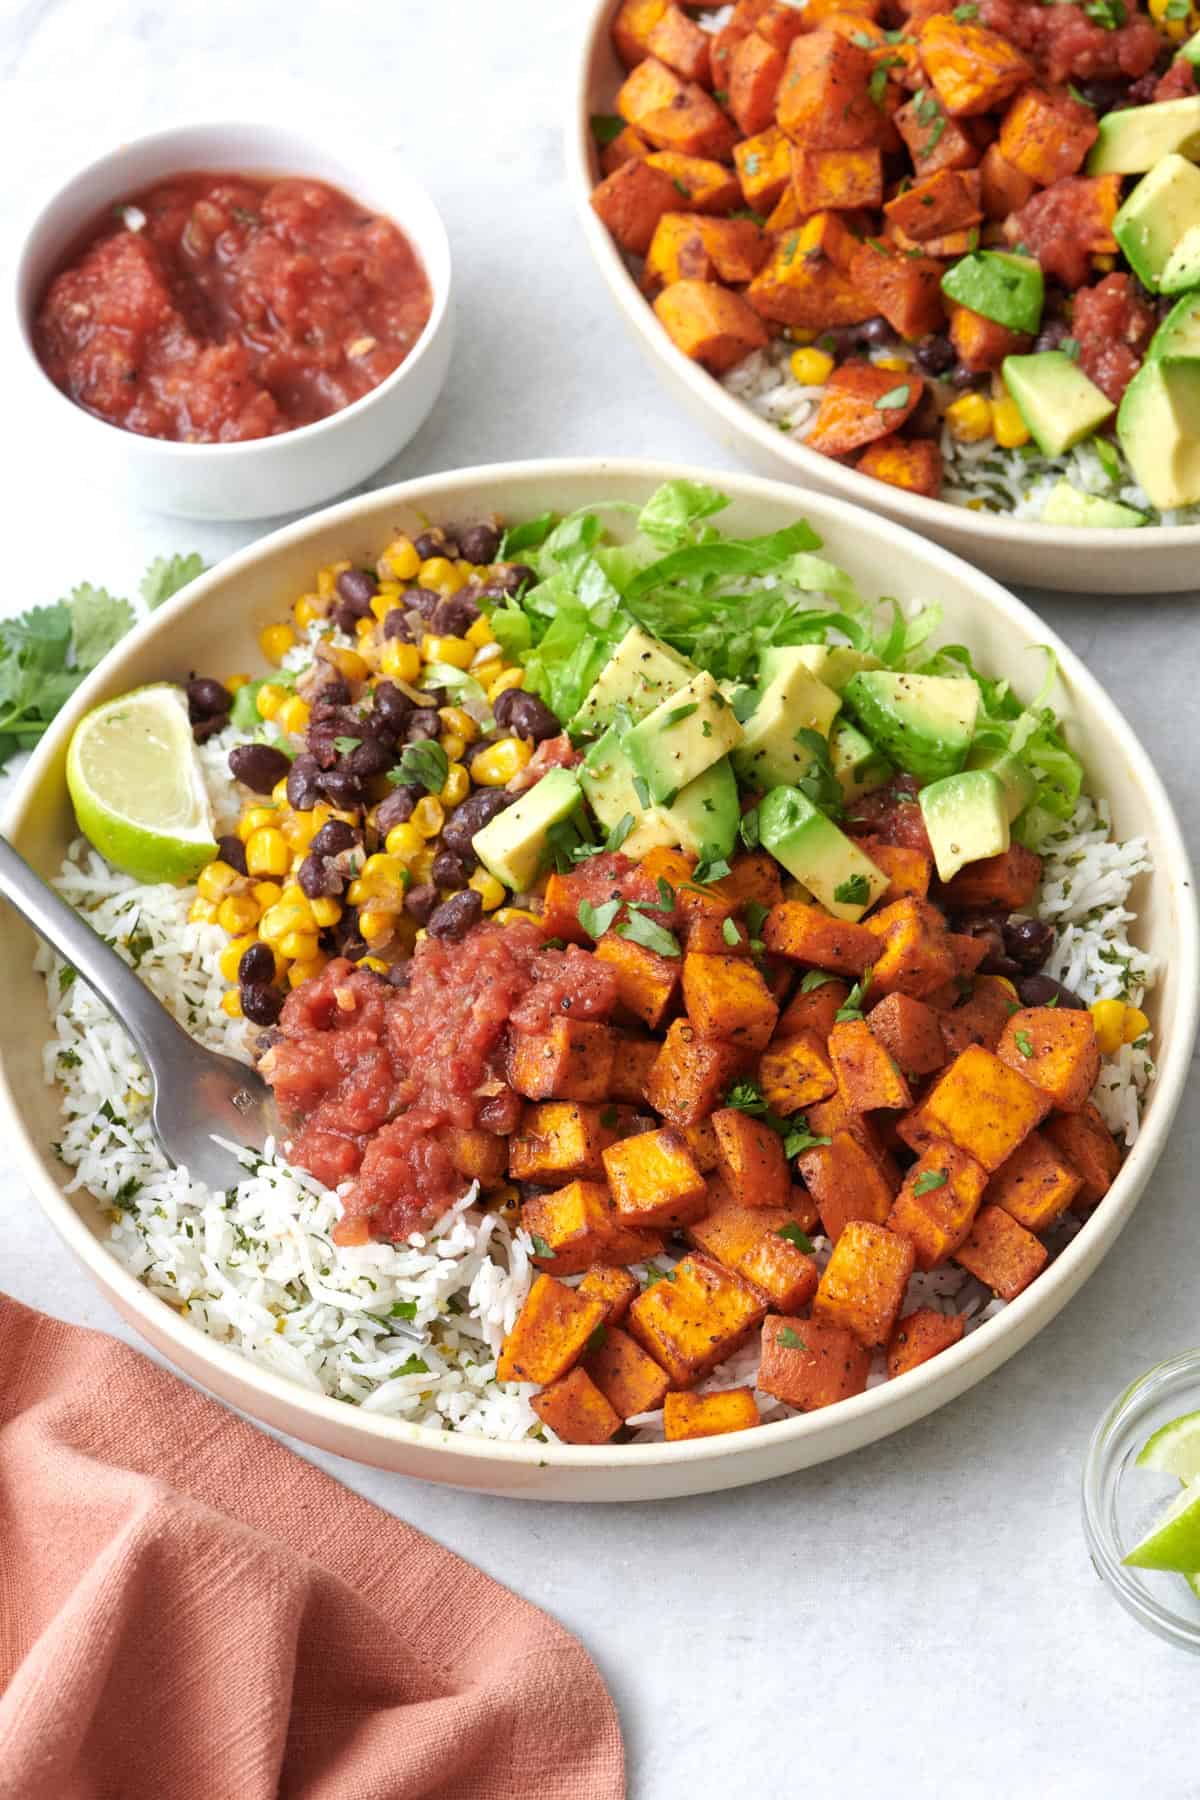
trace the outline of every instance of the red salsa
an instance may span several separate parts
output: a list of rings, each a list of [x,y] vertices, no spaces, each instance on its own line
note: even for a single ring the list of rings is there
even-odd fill
[[[185,442],[234,442],[279,434],[327,417],[370,392],[406,359],[430,318],[432,290],[417,254],[397,226],[332,187],[303,177],[272,180],[198,173],[179,175],[121,204],[91,233],[49,284],[34,325],[37,354],[49,377],[74,401],[103,420],[141,435]]]

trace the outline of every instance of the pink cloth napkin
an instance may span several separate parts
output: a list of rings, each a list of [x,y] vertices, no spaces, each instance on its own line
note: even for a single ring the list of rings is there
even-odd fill
[[[622,1748],[615,1711],[590,1657],[558,1624],[419,1532],[379,1510],[115,1339],[61,1323],[0,1296],[0,1800],[417,1800],[618,1800],[624,1792]],[[480,1533],[487,1532],[488,1501],[479,1502]]]

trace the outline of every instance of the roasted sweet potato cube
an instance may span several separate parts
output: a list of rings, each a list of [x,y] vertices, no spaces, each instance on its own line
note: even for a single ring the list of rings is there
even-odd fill
[[[943,270],[939,263],[926,255],[897,254],[879,245],[878,240],[867,240],[855,254],[848,275],[855,288],[871,301],[874,312],[883,316],[901,337],[911,342],[940,330],[946,313],[940,287]],[[911,404],[896,402],[884,416],[889,430],[898,430],[915,406],[921,390],[918,377],[916,395]]]
[[[809,1302],[819,1279],[816,1264],[802,1246],[808,1232],[792,1207],[762,1208],[747,1207],[733,1197],[723,1179],[717,1178],[709,1184],[709,1211],[687,1227],[685,1235],[690,1246],[755,1283],[778,1310],[795,1311]]]
[[[764,347],[769,337],[758,312],[738,293],[714,283],[682,279],[665,288],[654,301],[654,311],[677,348],[715,373],[723,373],[754,351]]]
[[[710,61],[710,34],[706,32],[677,5],[669,4],[651,29],[647,40],[650,53],[681,75],[685,80],[707,86],[711,78]]]
[[[851,1113],[836,1091],[829,1099],[809,1106],[805,1113],[808,1129],[814,1136],[832,1139],[838,1131],[847,1131],[861,1143],[884,1169],[890,1184],[889,1191],[894,1191],[900,1185],[900,1175],[887,1156],[879,1124],[866,1115]]]
[[[1008,163],[1039,185],[1048,186],[1079,171],[1099,131],[1095,110],[1065,90],[1051,92],[1031,84],[1014,97],[1000,126],[997,149]]]
[[[622,1419],[582,1367],[576,1367],[567,1375],[556,1381],[531,1398],[531,1406],[540,1418],[563,1442],[577,1444],[600,1444],[609,1441],[620,1428]]]
[[[678,992],[681,972],[680,958],[664,956],[613,931],[603,933],[595,948],[595,956],[610,967],[616,976],[618,996],[622,1006],[654,1031],[658,1029],[670,1010]]]
[[[914,1264],[914,1246],[904,1237],[884,1227],[853,1219],[845,1225],[823,1273],[812,1305],[813,1317],[849,1330],[868,1348],[885,1343],[891,1335]]]
[[[658,1040],[634,1036],[614,1030],[615,1049],[610,1093],[612,1101],[643,1108],[646,1100],[646,1088],[650,1073],[663,1047]]]
[[[776,93],[785,68],[786,54],[755,31],[748,34],[734,47],[728,61],[727,80],[728,108],[745,138],[767,129],[774,119]]]
[[[920,1152],[935,1140],[947,1140],[960,1146],[990,1173],[996,1170],[1050,1111],[1051,1098],[983,1046],[971,1046],[962,1052],[939,1079],[921,1105],[896,1127],[904,1141]]]
[[[611,32],[613,43],[618,55],[627,68],[632,68],[650,54],[650,34],[667,9],[670,0],[623,0],[614,19]]]
[[[837,23],[849,17],[854,17],[856,22],[867,27],[879,19],[883,8],[883,0],[809,0],[802,13],[806,31],[821,28],[834,29]]]
[[[1044,1129],[1047,1137],[1082,1177],[1082,1185],[1076,1200],[1075,1210],[1096,1205],[1104,1197],[1120,1169],[1122,1158],[1121,1151],[1096,1107],[1090,1102],[1080,1113],[1055,1115],[1046,1122]]]
[[[1013,331],[963,306],[953,306],[950,310],[949,336],[963,366],[974,372],[994,372],[999,370],[1007,356],[1018,354],[1029,349],[1032,341],[1028,335]]]
[[[856,323],[871,315],[869,309],[844,275],[821,255],[802,251],[800,229],[780,235],[770,256],[747,290],[747,301],[766,319],[806,329],[821,329]]]
[[[554,1101],[525,1107],[519,1130],[508,1141],[508,1172],[512,1179],[549,1186],[582,1178],[598,1179],[603,1177],[602,1150],[615,1139],[613,1124],[603,1124],[604,1108],[570,1101]]]
[[[1002,978],[988,976],[976,978],[970,994],[958,1005],[940,1015],[940,1027],[948,1058],[954,1057],[971,1044],[981,1044],[992,1051],[996,1048],[1009,1018],[1018,1008],[1011,984]]]
[[[952,1144],[938,1141],[926,1149],[907,1173],[887,1220],[888,1228],[907,1238],[913,1244],[917,1266],[927,1272],[945,1261],[966,1238],[981,1202],[988,1176],[976,1161]]]
[[[455,1169],[469,1181],[477,1181],[484,1187],[493,1186],[504,1178],[507,1167],[507,1145],[505,1139],[489,1131],[476,1128],[448,1127],[445,1132],[445,1143]]]
[[[521,1223],[526,1232],[536,1240],[534,1262],[560,1276],[579,1273],[596,1264],[626,1266],[658,1254],[662,1247],[662,1234],[633,1227],[616,1213],[608,1189],[603,1182],[575,1181],[559,1189],[527,1199],[522,1206]],[[537,1242],[546,1247],[538,1252]]]
[[[757,1380],[758,1388],[803,1412],[814,1411],[865,1391],[872,1354],[848,1329],[822,1320],[773,1315],[763,1321],[762,1354]]]
[[[826,1098],[835,1091],[837,1080],[824,1044],[819,1036],[810,1031],[802,1031],[789,1037],[776,1037],[763,1053],[758,1066],[758,1082],[768,1106],[781,1116],[788,1116]]]
[[[745,926],[728,914],[722,917],[713,912],[694,914],[687,924],[686,949],[689,954],[750,956],[752,952]],[[735,942],[729,943],[727,933],[736,932]]]
[[[664,1428],[666,1441],[679,1441],[727,1434],[758,1426],[759,1417],[753,1389],[743,1387],[705,1394],[668,1392],[663,1406]]]
[[[789,1207],[797,1225],[804,1234],[810,1237],[820,1230],[820,1214],[813,1198],[802,1184],[794,1183],[791,1189],[789,1200]]]
[[[767,951],[807,965],[857,979],[873,961],[878,947],[875,938],[864,926],[835,919],[818,906],[798,901],[784,901],[771,909],[762,928]]]
[[[576,878],[552,873],[547,879],[543,902],[541,924],[544,936],[558,938],[566,942],[589,946],[592,940],[579,922],[578,913],[579,902],[582,897]]]
[[[838,33],[822,28],[794,39],[789,49],[785,71],[779,88],[776,115],[779,126],[795,143],[823,149],[850,149],[865,146],[887,146],[889,115],[873,100],[870,85],[873,68],[871,55]]]
[[[667,1374],[626,1331],[609,1326],[601,1331],[581,1366],[622,1421],[639,1414],[655,1411],[661,1407],[670,1384]]]
[[[764,1121],[733,1107],[724,1107],[713,1113],[712,1122],[717,1141],[718,1167],[732,1197],[746,1207],[782,1207],[786,1205],[790,1187],[790,1179],[780,1136]]]
[[[889,435],[868,446],[856,465],[861,472],[907,491],[935,498],[941,493],[943,461],[939,445],[935,439],[905,439]]]
[[[902,378],[896,373],[865,362],[849,361],[836,368],[827,381],[813,429],[806,440],[806,445],[832,457],[846,456],[873,440],[889,434],[906,419],[918,403],[923,389],[922,377],[912,372]],[[872,315],[880,310],[873,300],[869,302]]]
[[[765,11],[771,0],[736,0],[729,18],[713,36],[710,45],[710,61],[713,83],[719,89],[728,83],[729,64],[733,51],[741,40],[756,27],[758,19]]]
[[[817,1265],[786,1232],[793,1231],[806,1239],[809,1234],[799,1219],[790,1217],[785,1223],[765,1231],[738,1263],[738,1271],[766,1294],[773,1308],[787,1312],[795,1312],[810,1302],[816,1290],[819,1274]]]
[[[1063,1112],[1080,1112],[1087,1103],[1100,1073],[1100,1054],[1091,1013],[1083,1009],[1038,1007],[1019,1010],[1008,1019],[995,1054],[1048,1096],[1056,1109]]]
[[[1034,191],[1035,183],[1006,159],[994,142],[985,150],[980,167],[982,204],[986,215],[990,220],[1002,222],[1024,206]]]
[[[874,146],[843,150],[816,149],[797,145],[792,152],[791,175],[798,210],[803,216],[821,211],[851,211],[866,207],[879,207],[883,198],[882,152]]]
[[[640,159],[631,159],[624,162],[596,186],[591,197],[592,207],[622,248],[634,254],[646,254],[662,216],[678,205],[679,196],[669,179]]]
[[[767,4],[755,22],[754,29],[761,37],[786,54],[793,40],[803,32],[814,29],[821,16],[816,3],[801,10],[790,4],[790,0],[768,0]]]
[[[626,162],[646,157],[651,147],[632,126],[626,126],[600,151],[599,162],[602,175],[610,175]]]
[[[721,215],[741,205],[741,190],[736,174],[722,163],[673,151],[651,151],[646,158],[650,166],[666,174],[671,180],[681,203],[691,211],[711,215]]]
[[[987,1190],[988,1203],[1000,1206],[1028,1230],[1037,1233],[1047,1230],[1072,1203],[1082,1188],[1083,1178],[1067,1160],[1051,1140],[1038,1131],[1033,1131],[993,1176]]]
[[[723,281],[736,284],[751,281],[770,255],[771,241],[755,221],[747,219],[727,219],[703,218],[701,226],[702,235],[719,278]]]
[[[617,93],[615,104],[616,111],[627,123],[639,128],[644,117],[671,105],[678,97],[686,92],[687,85],[677,74],[658,59],[648,55],[637,63]]]
[[[805,1032],[813,1033],[823,1045],[836,1021],[837,1012],[843,1008],[849,996],[848,983],[816,971],[802,981],[799,989],[782,1013],[777,1026],[776,1037],[778,1041]]]
[[[944,168],[961,169],[974,167],[980,160],[980,151],[967,131],[946,113],[935,94],[925,87],[895,113],[895,124],[906,144],[918,175],[924,177]]]
[[[683,959],[682,988],[684,1002],[690,1022],[704,1037],[719,1038],[748,1050],[759,1050],[771,1039],[779,1011],[755,963],[740,956],[688,953]]]
[[[958,20],[954,15],[939,13],[926,19],[919,30],[919,51],[921,63],[938,97],[950,116],[963,117],[994,111],[1030,78],[1033,72],[1029,61],[1005,36],[975,24]]]
[[[768,211],[775,206],[790,182],[791,164],[791,142],[777,126],[770,126],[765,130],[734,145],[733,155],[745,204],[759,212]]]
[[[945,902],[952,912],[989,911],[1013,912],[1027,909],[1035,897],[1041,878],[1041,858],[1021,845],[1013,843],[1008,850],[998,855],[968,864],[944,888]]]
[[[912,239],[919,242],[937,238],[948,232],[976,224],[982,219],[981,180],[979,172],[942,169],[922,178],[887,203],[884,212],[889,221],[898,226]]]
[[[601,1101],[609,1097],[616,1041],[614,1033],[608,1025],[556,1017],[543,1032],[516,1031],[512,1036],[508,1058],[508,1078],[514,1090],[530,1099],[570,1099],[584,1102]]]
[[[877,946],[870,991],[874,997],[900,991],[918,999],[938,989],[955,976],[954,960],[943,916],[932,904],[908,895],[866,918],[864,927],[875,937]]]
[[[835,1244],[849,1220],[864,1220],[882,1226],[891,1210],[895,1190],[880,1161],[865,1144],[847,1130],[835,1130],[828,1145],[817,1145],[803,1152],[798,1159],[798,1167],[819,1211],[824,1234]]]
[[[693,1124],[714,1111],[730,1082],[744,1069],[748,1054],[743,1048],[723,1040],[705,1037],[686,1019],[673,1020],[646,1082],[646,1097],[653,1108],[680,1128]]]
[[[769,909],[782,898],[782,881],[779,863],[766,852],[756,851],[734,857],[729,874],[715,884],[717,892],[735,909],[740,909],[751,903]]]
[[[640,1133],[607,1147],[603,1158],[605,1171],[618,1217],[624,1223],[642,1226],[678,1226],[701,1213],[706,1202],[706,1182],[680,1132],[669,1125],[656,1131]]]
[[[689,1254],[674,1266],[673,1279],[659,1280],[636,1297],[628,1313],[629,1329],[645,1350],[668,1371],[673,1386],[691,1388],[736,1350],[762,1320],[767,1306],[757,1290],[735,1273],[705,1258]]]
[[[737,138],[736,128],[713,98],[698,83],[690,82],[668,104],[643,114],[633,121],[644,136],[657,147],[685,154],[720,160],[728,157]]]
[[[604,1309],[604,1323],[609,1327],[620,1324],[632,1301],[641,1290],[639,1280],[627,1268],[594,1265],[585,1272],[575,1292],[590,1300],[598,1302]]]
[[[502,1344],[497,1363],[498,1381],[550,1383],[565,1373],[582,1356],[591,1335],[604,1318],[600,1303],[580,1294],[547,1274],[540,1274],[534,1282],[514,1326]]]
[[[644,291],[649,293],[682,279],[714,280],[716,269],[705,243],[701,228],[701,215],[671,211],[660,216],[646,254],[641,283]]]
[[[956,1313],[943,1313],[930,1308],[920,1308],[898,1321],[888,1347],[887,1368],[889,1378],[894,1379],[925,1362],[962,1339],[965,1327],[964,1317]]]
[[[863,1018],[835,1024],[828,1040],[829,1054],[840,1094],[850,1112],[865,1112],[880,1109],[905,1110],[912,1105],[912,1096],[907,1082],[889,1052]]]
[[[948,941],[954,960],[955,979],[962,980],[971,979],[988,953],[988,942],[985,937],[963,933],[949,932]]]
[[[864,836],[857,840],[863,850],[889,878],[889,887],[880,898],[880,906],[907,896],[923,899],[927,897],[933,871],[932,858],[920,850],[907,845],[889,843],[875,836]]]
[[[1010,1301],[1018,1296],[1044,1268],[1048,1260],[1047,1249],[1007,1212],[998,1206],[988,1205],[981,1209],[966,1240],[954,1254],[954,1260],[1003,1299]]]
[[[865,1019],[870,1031],[905,1075],[914,1076],[929,1074],[942,1067],[946,1059],[939,1015],[925,1003],[903,993],[892,993],[872,1008]]]
[[[807,256],[817,251],[843,273],[847,273],[854,255],[862,240],[865,215],[834,210],[816,211],[800,223],[800,251]],[[793,152],[793,162],[799,152]]]

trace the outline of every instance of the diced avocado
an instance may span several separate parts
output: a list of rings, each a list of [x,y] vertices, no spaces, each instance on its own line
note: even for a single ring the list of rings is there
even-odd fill
[[[1147,353],[1147,360],[1184,361],[1200,359],[1200,294],[1186,295],[1175,305],[1155,333]]]
[[[616,647],[570,724],[572,734],[599,732],[612,722],[617,706],[623,707],[634,723],[649,714],[662,700],[686,684],[697,672],[694,666],[677,651],[634,626]]]
[[[927,782],[958,771],[963,766],[971,744],[979,707],[979,690],[971,678],[941,677],[879,670],[863,672],[852,678],[845,691],[844,701],[872,743],[902,769]]]
[[[515,892],[522,892],[536,881],[546,861],[547,835],[552,826],[568,818],[582,802],[580,785],[572,771],[554,767],[504,812],[497,815],[474,836],[472,847],[479,860],[499,880]]]
[[[1116,409],[1104,394],[1063,351],[1047,351],[1028,355],[1005,357],[1003,365],[1003,379],[1038,447],[1048,455],[1059,455],[1087,436]]]
[[[1182,45],[1176,53],[1175,61],[1183,60],[1190,63],[1194,66],[1200,66],[1200,32],[1197,32]]]
[[[826,738],[842,703],[835,692],[811,672],[801,655],[803,647],[777,647],[769,653],[774,671],[744,724],[742,743],[733,756],[734,767],[745,784],[761,790],[795,782],[811,768],[814,754],[798,733],[815,732]]]
[[[963,257],[946,272],[941,281],[942,292],[953,301],[986,318],[1017,332],[1036,333],[1040,326],[1044,300],[1044,280],[1041,268],[1035,258],[1004,251],[976,250]]]
[[[886,757],[848,719],[838,719],[831,730],[829,745],[831,765],[841,788],[844,802],[848,805],[886,783],[894,772]]]
[[[967,863],[1004,853],[1010,845],[1009,822],[1005,789],[999,778],[988,769],[967,770],[929,784],[920,791],[919,802],[940,880],[947,882]]]
[[[988,770],[998,778],[1005,790],[1007,815],[1010,825],[1034,799],[1037,791],[1037,781],[1017,755],[1006,749],[974,746],[969,754],[966,767],[971,770]]]
[[[1127,388],[1117,415],[1118,438],[1139,482],[1156,508],[1163,511],[1200,502],[1200,363],[1158,360],[1146,362]]]
[[[881,660],[872,653],[857,650],[849,646],[812,644],[794,647],[796,659],[804,663],[813,675],[839,695],[851,677],[861,670],[878,668]],[[764,682],[780,672],[781,647],[772,647],[760,653],[759,666]]]
[[[742,742],[743,733],[729,703],[720,692],[712,675],[704,670],[661,703],[624,736],[624,745],[636,777],[644,782],[652,803],[669,803],[690,782]]]
[[[1120,173],[1140,174],[1152,169],[1166,155],[1174,153],[1189,157],[1200,151],[1200,95],[1109,112],[1099,120],[1098,137],[1090,153],[1086,167],[1087,174]]]
[[[680,839],[674,824],[660,808],[644,806],[634,786],[634,772],[615,728],[610,728],[589,750],[579,773],[581,787],[595,817],[608,832],[629,815],[635,820],[634,826],[620,846],[625,855],[638,858],[654,848],[679,845]]]
[[[1160,292],[1166,295],[1182,294],[1200,287],[1200,225],[1194,225],[1182,233],[1159,278],[1158,285]]]
[[[1048,496],[1043,507],[1042,522],[1054,525],[1097,528],[1134,528],[1147,524],[1146,515],[1122,504],[1094,495],[1082,493],[1063,477]]]
[[[729,758],[723,758],[681,790],[671,805],[655,809],[675,835],[675,841],[686,851],[705,860],[728,857],[736,841],[740,822],[740,804],[735,776]]]
[[[888,886],[888,878],[848,836],[795,787],[782,786],[772,789],[759,806],[760,843],[836,917],[856,921]]]
[[[1112,231],[1136,274],[1146,286],[1157,290],[1189,237],[1200,228],[1200,168],[1174,152],[1166,156],[1136,184],[1114,217]],[[1193,254],[1196,281],[1200,281],[1200,255]],[[1196,285],[1184,281],[1181,286]]]

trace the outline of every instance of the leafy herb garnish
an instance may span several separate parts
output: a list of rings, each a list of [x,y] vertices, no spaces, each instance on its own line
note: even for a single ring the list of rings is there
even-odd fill
[[[582,928],[597,942],[611,927],[624,903],[619,896],[597,906],[586,899],[580,901],[577,910],[577,916]]]
[[[1021,1030],[1014,1032],[1014,1040],[1018,1049],[1022,1056],[1028,1059],[1034,1056],[1034,1045],[1028,1032]]]
[[[856,873],[838,884],[834,890],[834,901],[840,904],[855,905],[865,905],[870,895],[870,886],[866,877],[860,873]]]
[[[835,1016],[836,1023],[862,1019],[863,1015],[863,1007],[873,974],[873,968],[869,966],[851,989],[843,1006],[839,1008]]]
[[[363,740],[357,737],[347,736],[339,736],[334,738],[334,747],[340,755],[348,755],[361,746]]]
[[[732,917],[726,917],[722,922],[722,936],[725,943],[732,947],[737,947],[741,941],[741,936],[737,924]]]
[[[745,1079],[732,1085],[725,1094],[723,1103],[726,1107],[738,1110],[752,1116],[763,1117],[768,1111],[768,1105],[757,1082],[750,1079]]]
[[[664,927],[647,917],[645,913],[633,905],[629,910],[627,917],[616,927],[618,935],[666,957],[677,958],[682,954],[680,945],[676,937]]]
[[[808,1350],[808,1346],[790,1326],[785,1326],[777,1334],[775,1341],[784,1348]]]
[[[553,1250],[544,1238],[538,1234],[532,1232],[531,1237],[534,1252],[537,1257],[546,1260],[554,1259],[557,1253]]]
[[[949,1178],[946,1170],[929,1169],[917,1179],[913,1186],[913,1194],[918,1197],[940,1188],[946,1184]]]
[[[784,1138],[784,1156],[789,1160],[814,1147],[828,1146],[831,1141],[828,1136],[814,1135],[809,1131],[806,1119],[797,1114],[791,1122],[791,1126]]]
[[[800,983],[800,992],[806,994],[838,979],[836,975],[820,970],[814,969],[806,972]]]
[[[759,819],[759,811],[757,807],[753,807],[742,814],[739,827],[739,836],[744,846],[751,851],[760,845]]]
[[[205,571],[207,565],[198,552],[165,557],[161,556],[151,562],[139,585],[139,591],[148,608],[154,610]]]
[[[613,142],[625,128],[625,120],[618,115],[592,115],[590,121],[591,132],[594,140],[600,147],[605,147]]]
[[[388,1311],[388,1317],[409,1320],[414,1319],[418,1308],[417,1300],[407,1300],[394,1302]]]
[[[878,398],[874,403],[875,408],[882,411],[896,410],[908,404],[912,384],[905,383],[895,387]]]
[[[812,1241],[803,1231],[798,1224],[791,1222],[778,1229],[775,1235],[790,1242],[806,1254],[811,1254],[814,1248]]]

